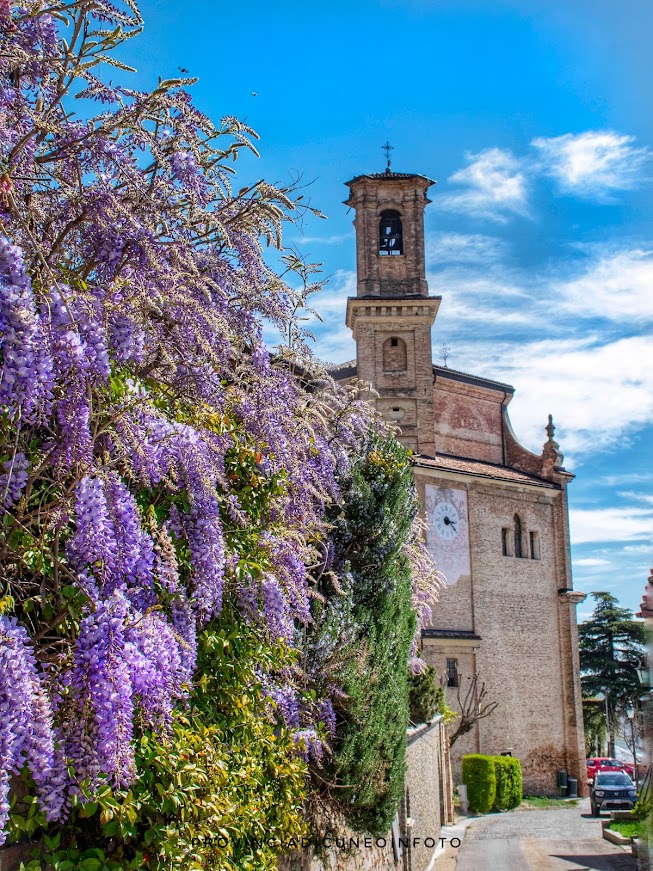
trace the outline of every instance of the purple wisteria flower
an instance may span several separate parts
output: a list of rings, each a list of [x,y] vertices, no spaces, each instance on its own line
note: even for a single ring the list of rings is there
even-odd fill
[[[49,408],[53,379],[52,374],[53,364],[45,338],[41,321],[37,312],[30,281],[27,275],[21,250],[0,235],[0,352],[2,359],[0,370],[0,408],[5,405],[11,418],[19,420],[22,425],[34,423]]]
[[[25,455],[21,452],[16,452],[10,460],[5,461],[2,465],[4,471],[0,476],[0,512],[2,508],[8,509],[18,502],[25,488],[28,478],[28,471],[30,464]]]
[[[250,130],[230,117],[215,128],[180,87],[163,87],[150,94],[105,83],[61,42],[66,25],[49,2],[22,7],[0,1],[0,24],[7,35],[0,56],[0,219],[5,236],[0,237],[0,416],[5,423],[0,451],[0,511],[9,522],[30,482],[28,542],[38,541],[58,576],[25,570],[24,551],[9,552],[5,574],[18,607],[39,596],[58,608],[65,584],[87,594],[76,630],[63,618],[54,633],[0,617],[0,829],[6,818],[8,774],[27,761],[49,815],[62,813],[63,796],[80,794],[82,782],[127,785],[135,776],[133,738],[140,728],[164,729],[194,680],[199,632],[220,614],[226,596],[266,639],[297,647],[312,619],[316,564],[333,573],[329,512],[342,503],[341,481],[366,440],[373,414],[330,380],[300,341],[272,356],[262,340],[264,321],[274,323],[283,335],[297,335],[297,297],[266,263],[262,243],[279,244],[281,221],[293,210],[292,193],[260,183],[234,196],[225,162],[247,146]],[[294,671],[259,675],[271,716],[298,733],[298,745],[316,762],[323,750],[316,723],[333,733],[337,681],[328,681],[321,670],[359,629],[346,605],[325,603],[329,623]],[[140,26],[139,13],[100,1],[72,7],[84,18],[79,42],[111,33],[98,55]],[[227,459],[253,447],[261,456],[251,480],[226,474]],[[72,113],[65,68],[87,108],[97,103],[99,112]],[[429,584],[415,592],[415,608],[426,616]],[[28,644],[28,626],[40,661],[51,663],[44,681]],[[301,686],[314,683],[320,703],[303,704]],[[241,571],[243,557],[261,561],[254,578]],[[429,573],[421,553],[414,552],[415,570]]]
[[[57,820],[62,813],[66,772],[60,757],[55,751],[52,712],[25,629],[13,618],[0,615],[0,845],[5,842],[4,828],[9,812],[8,795],[10,774],[20,772],[24,764],[28,765],[37,786],[40,805],[50,820]]]

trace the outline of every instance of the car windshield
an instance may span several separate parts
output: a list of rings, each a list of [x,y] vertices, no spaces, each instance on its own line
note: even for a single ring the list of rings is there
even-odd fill
[[[597,775],[595,782],[595,786],[631,786],[632,782],[627,775],[619,773],[604,773]]]
[[[622,767],[622,763],[615,759],[605,759],[600,762],[601,767]]]

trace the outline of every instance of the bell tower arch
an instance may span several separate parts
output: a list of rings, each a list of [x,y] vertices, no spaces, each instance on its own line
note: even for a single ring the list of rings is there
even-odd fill
[[[429,201],[426,194],[433,182],[423,175],[393,172],[388,169],[382,173],[358,176],[347,183],[350,193],[346,203],[355,210],[357,274],[357,295],[348,299],[346,324],[352,329],[357,348],[358,378],[370,383],[379,396],[375,400],[378,410],[389,420],[396,422],[401,430],[399,438],[405,446],[419,453],[434,457],[435,447],[431,329],[442,297],[429,295],[425,269],[424,210]]]

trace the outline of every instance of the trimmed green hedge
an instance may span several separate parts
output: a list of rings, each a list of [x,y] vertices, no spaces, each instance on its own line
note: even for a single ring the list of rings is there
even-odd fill
[[[496,796],[494,804],[495,808],[499,810],[513,809],[522,802],[522,778],[521,765],[518,759],[508,756],[494,756],[494,761],[496,781]]]
[[[489,756],[478,754],[471,754],[463,757],[462,764],[462,779],[467,788],[469,807],[473,812],[486,814],[492,809],[506,810],[516,808],[522,802],[522,776],[520,760],[506,756]]]
[[[489,812],[493,807],[496,796],[496,778],[494,757],[477,754],[471,754],[463,757],[462,764],[462,779],[467,788],[468,803],[471,811],[484,814]]]

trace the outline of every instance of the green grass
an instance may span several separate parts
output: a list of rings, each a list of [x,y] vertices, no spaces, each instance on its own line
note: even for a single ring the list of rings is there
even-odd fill
[[[634,837],[640,838],[645,836],[646,832],[646,828],[645,821],[616,820],[611,822],[609,829],[617,832],[625,837],[633,838]]]
[[[568,799],[554,798],[546,796],[524,796],[521,807],[544,808],[565,807],[578,805],[578,799]]]

